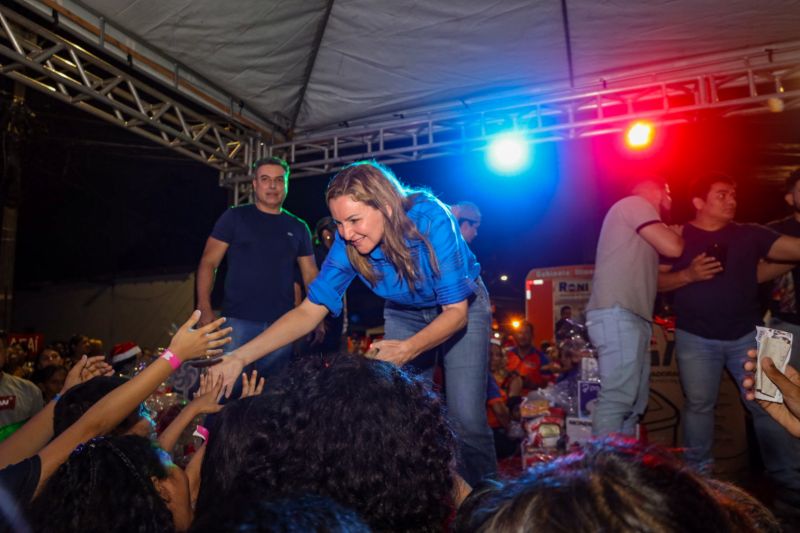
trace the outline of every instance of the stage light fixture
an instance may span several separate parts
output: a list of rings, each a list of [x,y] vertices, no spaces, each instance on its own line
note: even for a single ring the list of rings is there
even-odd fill
[[[498,174],[510,174],[518,172],[524,169],[527,165],[529,161],[531,148],[521,133],[514,132],[497,135],[491,142],[488,148],[487,158],[489,167]]]
[[[636,121],[628,129],[625,137],[627,145],[630,149],[641,150],[650,146],[653,140],[655,129],[652,123],[645,121]]]

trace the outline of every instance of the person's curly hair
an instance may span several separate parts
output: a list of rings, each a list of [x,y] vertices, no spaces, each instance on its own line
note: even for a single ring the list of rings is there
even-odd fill
[[[440,531],[452,507],[452,499],[455,438],[444,417],[440,400],[419,380],[388,363],[345,354],[322,357],[309,357],[299,361],[274,382],[281,384],[263,394],[226,405],[211,429],[201,476],[201,486],[197,507],[198,516],[211,511],[217,502],[258,494],[266,500],[307,494],[326,496],[356,511],[376,531]]]
[[[55,405],[53,417],[54,436],[58,436],[78,420],[96,403],[113,390],[127,382],[126,378],[115,376],[97,376],[68,390]],[[120,435],[124,434],[136,425],[141,419],[140,410],[134,410],[115,428],[108,433],[112,435]]]
[[[250,499],[228,502],[220,506],[213,516],[206,516],[193,522],[190,533],[217,533],[221,531],[234,531],[239,533],[370,533],[370,529],[354,511],[345,508],[329,498],[315,495],[266,501],[252,494]]]
[[[664,449],[645,447],[634,441],[610,438],[589,443],[584,450],[551,462],[538,465],[522,478],[484,490],[478,486],[460,507],[453,528],[455,532],[486,533],[514,531],[558,532],[652,532],[657,533],[718,531],[736,533],[756,530],[749,526],[754,522],[745,517],[747,510],[728,497],[723,498],[719,488]]]
[[[32,530],[40,532],[80,531],[84,533],[119,531],[146,533],[174,532],[173,516],[152,482],[152,478],[165,479],[168,475],[167,468],[161,461],[159,449],[146,438],[129,435],[125,436],[96,438],[78,447],[66,462],[60,466],[31,504],[29,514]]]

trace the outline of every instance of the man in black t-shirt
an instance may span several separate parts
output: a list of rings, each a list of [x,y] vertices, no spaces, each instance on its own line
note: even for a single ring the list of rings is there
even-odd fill
[[[793,333],[792,357],[789,363],[796,367],[800,364],[800,266],[794,264],[794,268],[774,280],[771,291],[770,306],[772,316],[769,327]],[[767,226],[781,234],[800,238],[800,169],[796,169],[787,177],[785,200],[792,210],[792,214],[785,218],[768,223]]]
[[[692,202],[696,210],[696,217],[683,227],[684,253],[670,265],[662,265],[659,277],[659,291],[675,290],[674,307],[677,316],[675,344],[681,382],[686,399],[684,410],[684,443],[687,459],[710,468],[714,428],[714,412],[723,368],[727,368],[741,387],[747,350],[755,347],[755,326],[761,325],[761,312],[758,300],[757,276],[759,261],[764,258],[785,261],[800,261],[800,239],[780,235],[761,225],[733,223],[736,210],[736,186],[728,176],[712,175],[698,180],[691,187]],[[754,402],[745,402],[752,415],[764,465],[775,481],[793,491],[800,490],[800,444]]]
[[[197,272],[197,305],[201,312],[201,326],[215,319],[210,299],[216,268],[227,255],[228,267],[225,282],[223,313],[228,319],[227,325],[233,327],[232,341],[225,351],[232,351],[250,341],[276,320],[295,306],[294,286],[295,268],[299,268],[306,290],[318,272],[314,257],[310,233],[306,223],[282,208],[288,189],[289,165],[277,156],[255,161],[252,184],[254,203],[228,209],[218,219],[206,244]],[[291,344],[276,350],[253,365],[264,376],[273,375],[288,364],[292,351]]]

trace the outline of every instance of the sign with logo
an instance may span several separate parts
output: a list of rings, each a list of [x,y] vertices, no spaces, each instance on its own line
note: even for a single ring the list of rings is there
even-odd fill
[[[592,280],[594,269],[593,265],[575,265],[558,267],[531,269],[526,278],[526,319],[534,325],[535,331],[534,341],[537,345],[544,341],[552,341],[555,337],[555,325],[561,317],[561,309],[566,306],[570,307],[572,320],[581,323],[585,322],[584,313],[585,307],[591,294]]]
[[[16,395],[5,395],[0,397],[0,411],[7,410],[14,410],[16,403]]]
[[[44,345],[44,335],[40,333],[11,333],[8,337],[8,343],[9,347],[14,346],[20,346],[30,354],[38,354]]]

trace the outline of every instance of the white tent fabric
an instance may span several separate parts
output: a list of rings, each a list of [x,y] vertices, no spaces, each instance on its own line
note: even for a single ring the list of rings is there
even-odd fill
[[[237,0],[229,3],[216,0],[82,0],[86,6],[242,99],[248,108],[295,131],[320,130],[348,121],[512,89],[544,87],[549,89],[568,88],[568,60],[560,0],[468,0],[423,2],[410,0],[334,0],[327,18],[327,0]],[[603,0],[567,0],[575,79],[582,83],[595,82],[606,73],[640,67],[648,68],[693,57],[751,47],[762,47],[800,39],[800,0],[654,0],[639,2]],[[317,54],[314,45],[321,30],[322,36]]]

